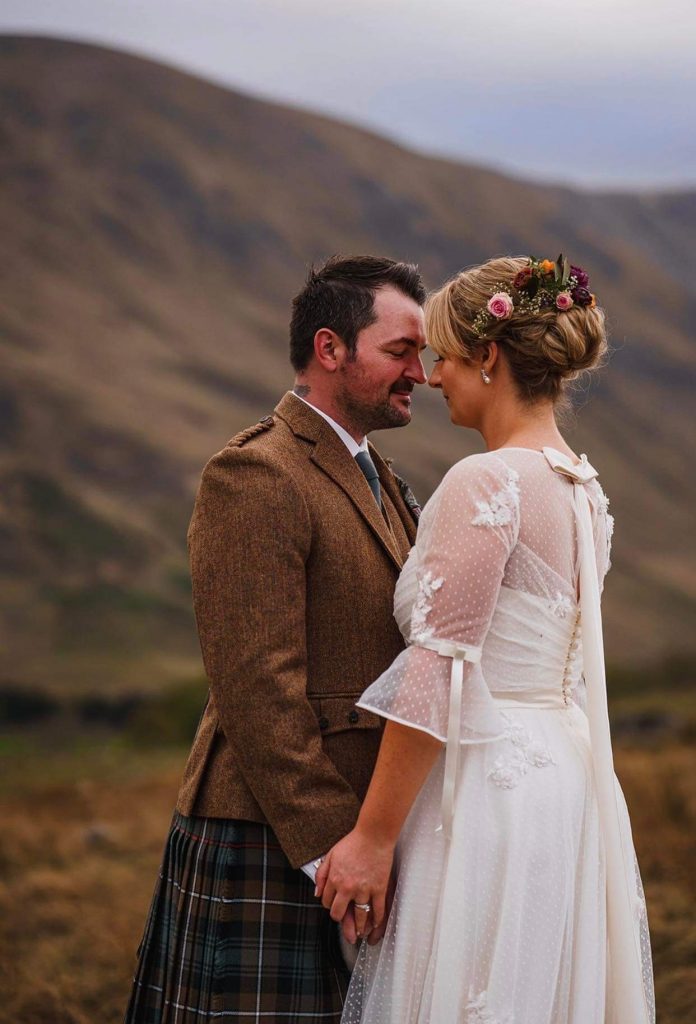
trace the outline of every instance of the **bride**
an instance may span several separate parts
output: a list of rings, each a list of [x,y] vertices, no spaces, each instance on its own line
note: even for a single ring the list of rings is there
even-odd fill
[[[328,853],[317,875],[317,892],[338,922],[352,903],[358,932],[370,938],[361,946],[341,1021],[352,1024],[652,1024],[654,1003],[647,917],[625,802],[613,768],[606,701],[600,601],[614,523],[596,473],[584,455],[577,458],[558,431],[554,414],[568,381],[599,363],[606,347],[604,317],[589,289],[587,273],[560,257],[557,261],[500,257],[458,275],[430,298],[426,309],[429,343],[438,359],[428,383],[441,390],[453,424],[480,430],[488,452],[463,459],[449,471],[422,513],[417,539],[396,588],[395,616],[410,645],[364,694],[358,704],[388,719],[374,776],[355,828]],[[385,912],[391,878],[396,880],[390,913]]]

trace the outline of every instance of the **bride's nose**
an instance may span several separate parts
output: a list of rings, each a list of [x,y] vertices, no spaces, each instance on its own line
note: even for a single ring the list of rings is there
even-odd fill
[[[427,382],[430,387],[436,388],[440,388],[442,387],[440,371],[439,364],[435,364],[432,369],[429,377]]]

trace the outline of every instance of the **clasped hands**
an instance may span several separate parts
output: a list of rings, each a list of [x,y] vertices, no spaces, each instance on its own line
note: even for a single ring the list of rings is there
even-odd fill
[[[376,839],[356,827],[335,845],[327,854],[317,871],[315,892],[334,921],[340,922],[347,941],[353,943],[366,936],[369,944],[376,944],[384,935],[394,887],[393,868],[394,844]],[[359,908],[359,904],[371,906],[369,911]]]

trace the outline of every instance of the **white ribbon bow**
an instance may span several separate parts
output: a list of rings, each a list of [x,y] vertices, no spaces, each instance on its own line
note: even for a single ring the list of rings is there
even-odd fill
[[[575,482],[584,484],[597,477],[598,473],[587,460],[586,454],[581,455],[580,462],[574,464],[568,456],[550,447],[543,447],[543,453],[552,469],[570,478]]]

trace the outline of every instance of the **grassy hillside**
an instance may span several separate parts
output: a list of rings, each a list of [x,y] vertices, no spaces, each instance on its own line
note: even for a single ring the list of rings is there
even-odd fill
[[[572,440],[600,470],[617,520],[613,572],[605,594],[610,659],[639,666],[675,652],[693,655],[696,569],[688,541],[696,492],[688,438],[696,375],[692,327],[696,305],[696,194],[602,195],[521,182],[481,169],[411,153],[371,134],[325,118],[254,100],[155,63],[92,46],[49,40],[0,37],[0,222],[5,251],[0,297],[0,682],[70,691],[152,689],[199,671],[199,659],[188,590],[184,536],[200,469],[236,430],[269,412],[291,381],[285,349],[289,299],[301,284],[307,263],[336,251],[375,251],[419,262],[430,286],[469,263],[500,252],[567,253],[591,270],[593,284],[609,312],[613,338],[612,362],[600,383],[580,396],[580,413],[569,425]],[[473,449],[475,439],[452,428],[438,396],[420,390],[412,426],[376,439],[424,499],[450,464]]]

